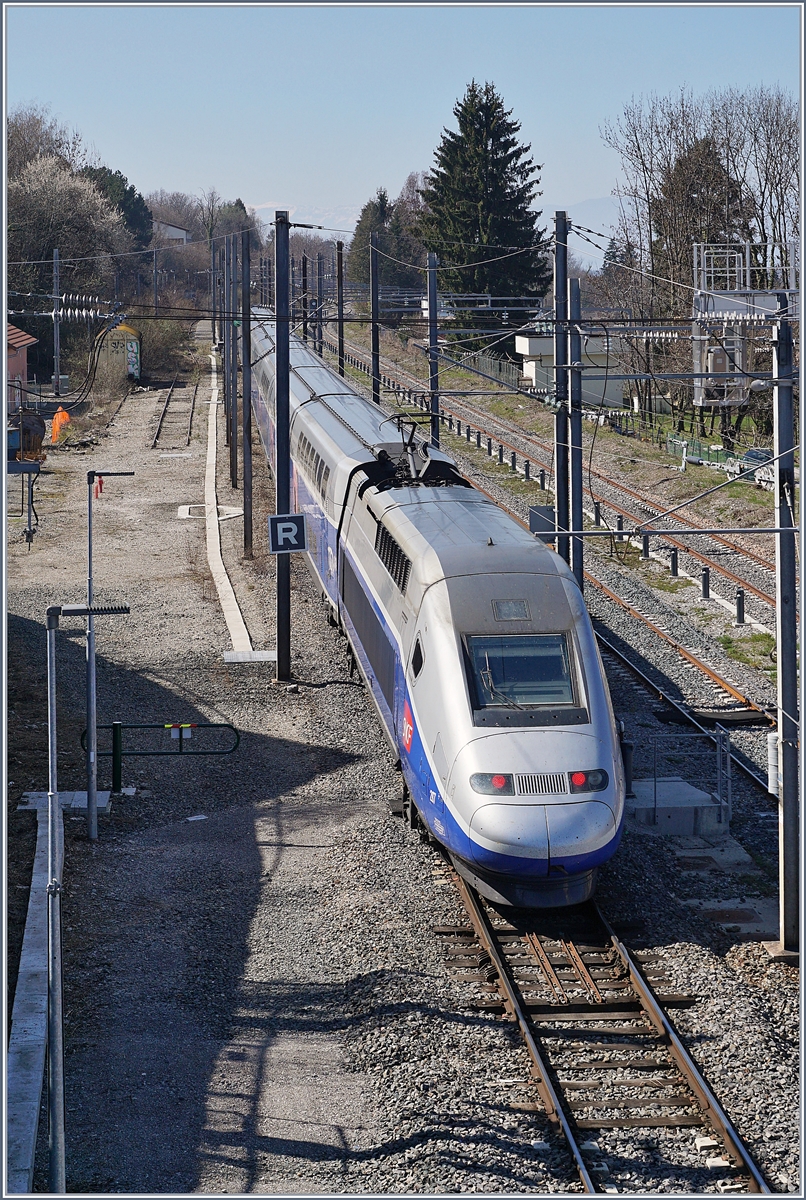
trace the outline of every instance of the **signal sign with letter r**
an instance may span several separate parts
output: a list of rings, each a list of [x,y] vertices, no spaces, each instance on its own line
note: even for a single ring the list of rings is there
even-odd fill
[[[305,518],[304,514],[291,514],[287,515],[272,515],[268,517],[269,530],[270,552],[274,554],[307,550],[307,542]]]

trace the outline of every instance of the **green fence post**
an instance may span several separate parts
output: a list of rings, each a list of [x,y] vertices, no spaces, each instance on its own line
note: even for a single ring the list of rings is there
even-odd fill
[[[121,722],[112,722],[112,792],[115,794],[120,794],[122,789],[122,729],[123,727]]]

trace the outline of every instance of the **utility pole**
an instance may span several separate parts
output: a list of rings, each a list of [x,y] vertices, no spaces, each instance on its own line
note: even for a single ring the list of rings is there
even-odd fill
[[[156,248],[153,252],[153,298],[154,316],[158,316],[158,287],[157,264],[157,252]]]
[[[323,357],[323,312],[324,290],[324,260],[321,252],[317,254],[317,312],[316,331],[317,351],[320,357]]]
[[[231,280],[230,285],[231,311],[231,345],[230,364],[231,368],[230,407],[230,436],[229,440],[230,456],[231,486],[235,489],[238,485],[238,340],[236,315],[237,309],[237,290],[238,272],[237,249],[237,234],[230,234],[231,249]]]
[[[223,350],[224,336],[224,293],[225,289],[224,278],[224,263],[225,253],[223,248],[219,248],[218,255],[218,270],[216,278],[216,286],[219,304],[219,320],[218,325],[219,343]]]
[[[84,617],[96,613],[107,615],[123,615],[130,611],[128,605],[93,607],[86,605],[51,605],[46,609],[47,647],[48,748],[48,779],[47,916],[48,936],[47,959],[47,1082],[48,1104],[48,1193],[65,1195],[65,1114],[61,906],[61,891],[63,860],[63,827],[59,817],[59,798],[57,774],[56,639],[60,616]]]
[[[579,532],[583,527],[582,397],[582,340],[580,328],[581,312],[580,279],[571,277],[568,282],[568,293],[570,328],[569,332],[570,386],[570,528]],[[583,538],[577,536],[571,539],[571,566],[580,590],[584,592]]]
[[[134,471],[118,472],[92,471],[87,472],[88,502],[88,550],[86,655],[87,661],[86,684],[86,721],[87,827],[87,836],[92,842],[98,839],[97,810],[97,710],[96,687],[96,648],[94,626],[94,618],[92,614],[93,596],[93,494],[96,484],[102,489],[104,477],[134,476]]]
[[[251,285],[249,231],[245,229],[242,233],[242,383],[243,497],[243,522],[244,556],[248,559],[253,558],[252,533],[252,471],[251,416]]]
[[[428,310],[429,348],[430,428],[430,442],[433,447],[440,448],[440,428],[439,413],[440,405],[439,390],[438,340],[437,322],[438,318],[437,275],[438,258],[434,252],[427,252],[427,288]]]
[[[303,342],[307,344],[308,336],[308,295],[307,272],[308,259],[307,255],[303,255],[301,269],[301,297],[302,319],[302,336]]]
[[[568,434],[568,383],[566,370],[567,360],[567,247],[568,223],[565,211],[556,211],[555,216],[554,300],[554,336],[555,392],[557,407],[555,414],[555,528],[558,533],[569,529],[569,457]],[[569,561],[569,537],[557,536],[557,550],[565,562]]]
[[[376,404],[380,404],[380,367],[379,344],[379,290],[377,248],[377,233],[373,231],[370,235],[370,281],[371,303],[371,357],[372,379],[372,399]]]
[[[54,379],[53,384],[54,396],[58,398],[60,394],[60,286],[59,253],[58,248],[53,250],[53,282],[54,304],[53,314],[54,330]]]
[[[775,495],[775,527],[785,532],[776,533],[776,617],[779,791],[779,845],[780,941],[773,945],[773,954],[796,955],[799,949],[799,833],[798,750],[799,741],[797,593],[793,384],[793,348],[791,327],[787,315],[788,297],[782,292],[778,297],[779,320],[773,336]]]
[[[48,926],[48,1050],[47,1058],[48,1084],[48,1136],[49,1158],[48,1191],[57,1194],[65,1194],[65,1123],[61,925],[60,895],[62,872],[62,853],[57,772],[56,665],[56,631],[58,627],[58,608],[48,608],[47,613],[47,660],[49,745],[48,766],[49,770],[48,799],[48,879],[47,892]]]
[[[341,377],[345,376],[344,361],[344,290],[343,267],[343,242],[338,241],[336,245],[337,259],[337,321],[338,343],[338,372]]]
[[[276,499],[275,506],[277,515],[287,515],[290,509],[290,444],[289,421],[290,357],[289,298],[289,224],[287,211],[275,211],[275,299],[276,439],[275,481]],[[277,554],[276,559],[276,620],[277,680],[289,680],[291,675],[290,628],[290,554]]]
[[[222,284],[223,288],[222,325],[224,394],[225,432],[225,446],[229,446],[230,434],[231,384],[230,358],[231,354],[231,310],[230,287],[230,242],[228,234],[224,239],[223,254],[223,277]]]
[[[216,313],[215,280],[215,252],[214,243],[211,237],[210,246],[211,263],[210,272],[211,319],[212,329],[212,341],[214,347],[216,343]]]

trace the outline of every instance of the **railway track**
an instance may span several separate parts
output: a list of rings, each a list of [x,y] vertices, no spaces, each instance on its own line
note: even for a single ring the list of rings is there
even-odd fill
[[[480,411],[466,401],[441,403],[443,418],[448,418],[452,430],[454,420],[464,424],[468,441],[471,427],[485,439],[491,438],[509,454],[524,458],[524,446],[529,448],[526,453],[539,456],[530,461],[551,473],[553,460],[553,447],[502,418]],[[585,489],[590,498],[616,515],[648,528],[660,528],[647,521],[647,517],[656,518],[665,510],[647,497],[592,467],[588,475],[599,480],[602,488],[595,492]],[[774,594],[747,577],[732,570],[718,559],[694,547],[689,538],[684,541],[674,536],[673,522],[665,518],[663,541],[737,586],[763,604],[774,610],[776,603]],[[393,373],[382,376],[382,385],[410,403],[423,404],[427,395],[423,382],[402,369],[387,363],[385,367]],[[703,539],[715,543],[732,554],[751,562],[774,580],[775,564],[764,556],[720,534],[703,534]],[[351,344],[346,359],[349,365],[367,374],[371,372],[370,356],[359,347]],[[627,497],[642,509],[642,514],[623,506],[604,492],[609,488],[620,496]],[[699,523],[686,516],[685,527],[697,527]],[[334,352],[337,347],[326,341],[326,347]],[[518,445],[513,443],[509,438],[517,438]]]
[[[473,1003],[480,1010],[499,1013],[517,1026],[529,1054],[536,1098],[518,1105],[522,1110],[543,1111],[572,1159],[585,1192],[653,1191],[651,1162],[629,1160],[621,1143],[612,1150],[620,1165],[615,1170],[594,1135],[607,1136],[609,1131],[649,1129],[676,1131],[679,1138],[669,1140],[667,1153],[682,1149],[676,1176],[690,1179],[692,1193],[702,1190],[703,1171],[721,1194],[772,1191],[678,1036],[665,1009],[695,1003],[696,997],[669,992],[669,981],[657,972],[651,955],[630,954],[593,902],[563,910],[508,910],[502,916],[450,870],[468,917],[468,924],[435,927],[453,972],[480,993]],[[658,1168],[666,1172],[671,1163],[665,1154]],[[619,1186],[619,1173],[630,1176],[630,1184]],[[645,1176],[637,1190],[634,1182],[636,1170]],[[691,1140],[680,1139],[690,1129]]]
[[[177,383],[178,374],[171,384],[161,408],[151,443],[151,449],[160,448],[174,450],[190,445],[198,385],[198,380],[194,385]]]

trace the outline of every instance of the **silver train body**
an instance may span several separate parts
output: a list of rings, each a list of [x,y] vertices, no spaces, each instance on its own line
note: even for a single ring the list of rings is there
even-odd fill
[[[457,870],[487,897],[506,905],[551,907],[582,902],[593,893],[598,867],[616,852],[622,832],[625,790],[622,760],[609,694],[590,619],[576,582],[563,560],[463,479],[450,456],[427,446],[416,431],[359,396],[301,342],[291,337],[290,425],[292,510],[306,513],[310,566],[335,619],[345,631],[422,822],[450,854]],[[275,451],[274,331],[271,313],[257,309],[252,332],[252,402],[263,446],[273,467]]]

